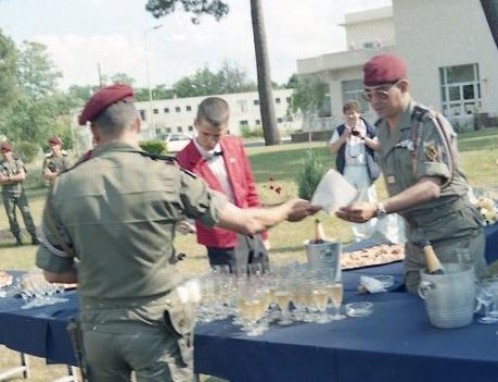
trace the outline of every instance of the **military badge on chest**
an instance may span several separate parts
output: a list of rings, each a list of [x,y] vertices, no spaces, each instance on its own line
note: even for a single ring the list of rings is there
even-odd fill
[[[424,149],[425,157],[428,161],[433,162],[434,162],[437,160],[438,156],[438,149],[436,145],[437,144],[431,143],[426,143],[428,144],[424,144]]]

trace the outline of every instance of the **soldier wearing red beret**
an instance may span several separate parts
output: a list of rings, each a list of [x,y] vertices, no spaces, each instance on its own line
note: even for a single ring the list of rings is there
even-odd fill
[[[114,381],[129,381],[133,370],[137,381],[164,382],[193,380],[193,332],[195,305],[199,300],[199,290],[192,281],[186,283],[176,266],[178,260],[173,244],[177,224],[184,216],[199,220],[206,226],[218,226],[245,234],[256,234],[283,220],[299,220],[319,210],[303,200],[295,199],[271,209],[241,209],[229,203],[223,194],[209,190],[205,183],[194,175],[141,150],[139,145],[141,122],[133,101],[133,90],[127,85],[115,85],[101,89],[88,101],[79,119],[81,125],[89,123],[96,145],[90,156],[83,159],[69,170],[59,175],[48,198],[41,231],[42,244],[37,252],[37,264],[50,282],[78,283],[81,323],[89,376],[91,382]]]
[[[57,136],[52,136],[48,141],[51,151],[52,152],[45,157],[42,167],[42,177],[49,182],[54,182],[59,173],[69,168],[70,166],[67,153],[62,148],[62,139]]]
[[[390,54],[382,54],[374,57],[364,65],[364,96],[380,119],[376,123],[380,146],[380,162],[383,172],[389,197],[380,203],[354,203],[339,210],[337,214],[340,218],[354,222],[365,222],[374,217],[381,219],[390,213],[398,213],[406,220],[407,236],[405,266],[405,280],[408,290],[415,292],[420,281],[420,270],[427,268],[420,243],[429,240],[442,263],[472,263],[478,278],[486,274],[486,264],[484,256],[485,238],[479,213],[467,197],[469,186],[458,165],[457,158],[456,134],[452,126],[443,115],[418,103],[410,96],[407,63],[400,57]],[[457,258],[456,248],[460,249],[461,256]]]
[[[34,223],[31,215],[28,201],[23,184],[26,177],[26,171],[22,160],[14,157],[13,152],[13,148],[11,144],[3,141],[0,145],[0,151],[4,159],[0,163],[0,184],[2,187],[2,196],[5,209],[8,218],[11,231],[16,240],[16,245],[19,246],[23,244],[22,239],[21,230],[16,217],[16,206],[20,210],[27,230],[31,237],[31,243],[35,245],[39,244]]]

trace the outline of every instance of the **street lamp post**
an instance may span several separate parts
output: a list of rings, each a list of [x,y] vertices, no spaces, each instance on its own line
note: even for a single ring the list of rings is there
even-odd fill
[[[153,27],[144,31],[144,43],[146,74],[146,78],[148,91],[149,101],[149,118],[148,122],[152,131],[152,136],[153,140],[156,136],[155,125],[155,120],[153,110],[153,95],[151,86],[151,82],[149,64],[148,54],[147,39],[147,34],[164,26],[161,24]]]

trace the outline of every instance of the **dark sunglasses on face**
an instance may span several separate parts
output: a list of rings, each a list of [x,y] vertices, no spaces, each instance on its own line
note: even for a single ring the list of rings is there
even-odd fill
[[[386,100],[388,98],[390,89],[393,87],[398,85],[401,81],[402,80],[400,80],[395,81],[395,82],[378,86],[370,87],[365,87],[362,95],[365,100],[369,102],[373,99],[374,96],[382,100]]]

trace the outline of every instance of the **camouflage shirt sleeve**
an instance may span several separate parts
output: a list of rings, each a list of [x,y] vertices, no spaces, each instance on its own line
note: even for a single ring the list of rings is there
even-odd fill
[[[72,269],[74,265],[75,255],[73,248],[72,241],[60,222],[57,213],[50,207],[50,199],[47,199],[40,232],[41,244],[38,249],[36,259],[36,265],[40,268],[44,270],[56,273],[63,273]]]
[[[419,140],[417,148],[417,158],[415,176],[418,179],[425,177],[437,177],[442,178],[444,182],[448,182],[451,178],[453,172],[454,162],[454,151],[452,147],[455,134],[451,126],[444,117],[438,115],[438,121],[434,115],[427,115],[424,118],[420,127],[419,136]]]

